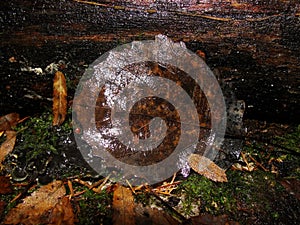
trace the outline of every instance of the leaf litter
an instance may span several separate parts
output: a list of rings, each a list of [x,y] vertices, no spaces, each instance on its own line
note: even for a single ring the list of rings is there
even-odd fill
[[[63,198],[66,194],[66,190],[62,181],[55,181],[41,187],[35,191],[29,196],[24,198],[22,203],[19,203],[15,208],[11,209],[5,218],[4,224],[22,224],[26,225],[37,224],[62,224],[61,222],[67,219],[70,221],[73,219],[71,211],[69,210],[70,206],[69,202]],[[58,221],[61,223],[53,223]]]

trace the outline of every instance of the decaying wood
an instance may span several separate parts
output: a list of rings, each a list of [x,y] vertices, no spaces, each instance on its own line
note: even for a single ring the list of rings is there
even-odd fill
[[[175,41],[184,41],[189,49],[195,51],[201,49],[206,55],[208,65],[213,69],[218,69],[222,78],[228,82],[236,93],[237,97],[244,100],[249,107],[245,114],[268,119],[275,115],[280,121],[300,121],[298,101],[299,97],[299,79],[300,65],[299,61],[300,47],[299,33],[300,29],[300,11],[299,2],[295,0],[285,1],[224,0],[192,1],[177,0],[165,2],[147,0],[133,1],[87,1],[83,0],[49,1],[12,0],[7,2],[1,2],[3,19],[0,45],[4,60],[9,60],[13,55],[15,59],[25,57],[32,65],[41,64],[44,68],[53,61],[67,57],[73,62],[90,64],[103,53],[120,44],[134,40],[153,39],[156,34],[162,33],[170,37]],[[6,79],[1,78],[1,90],[5,96],[9,96],[10,88],[14,88],[14,83]],[[3,64],[5,74],[15,64],[11,62]],[[1,103],[1,108],[7,108],[7,104]]]

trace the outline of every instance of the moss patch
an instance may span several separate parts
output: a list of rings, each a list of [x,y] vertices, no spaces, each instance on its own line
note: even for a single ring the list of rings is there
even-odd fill
[[[80,209],[77,215],[79,224],[111,224],[112,210],[111,206],[112,200],[112,195],[107,193],[105,190],[100,193],[96,193],[91,190],[85,188],[83,189],[87,191],[76,201]]]

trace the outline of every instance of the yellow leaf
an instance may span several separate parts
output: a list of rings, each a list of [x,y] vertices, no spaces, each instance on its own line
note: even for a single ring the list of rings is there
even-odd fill
[[[62,181],[55,181],[47,185],[41,187],[23,200],[23,202],[19,204],[14,208],[10,210],[5,219],[3,224],[22,224],[26,225],[37,224],[48,224],[52,220],[51,216],[54,211],[55,207],[59,202],[59,199],[65,195],[66,191]]]
[[[2,163],[6,156],[7,155],[14,149],[14,147],[16,140],[16,134],[18,134],[14,131],[7,131],[5,132],[6,136],[6,139],[2,144],[0,147],[0,168],[2,165]]]
[[[64,122],[66,116],[67,110],[67,94],[66,81],[65,77],[63,73],[59,71],[58,70],[55,74],[53,85],[53,126],[60,125]]]
[[[207,158],[199,155],[197,154],[191,154],[189,157],[188,161],[190,166],[193,170],[201,175],[205,176],[207,178],[212,180],[216,182],[227,182],[227,177],[225,172],[226,171],[222,169],[217,165],[213,162]]]

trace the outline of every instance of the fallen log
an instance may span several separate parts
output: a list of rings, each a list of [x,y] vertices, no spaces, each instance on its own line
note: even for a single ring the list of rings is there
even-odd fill
[[[51,1],[12,0],[1,3],[1,31],[0,35],[1,61],[0,91],[1,97],[0,110],[3,114],[14,111],[26,114],[50,105],[52,74],[44,69],[51,65],[61,65],[69,81],[69,101],[75,88],[87,65],[91,63],[105,52],[121,44],[137,40],[153,39],[156,34],[162,33],[176,41],[184,41],[189,49],[193,51],[200,50],[205,53],[207,65],[218,74],[219,78],[227,82],[238,99],[244,100],[247,106],[245,116],[256,119],[299,124],[300,118],[299,100],[300,44],[300,9],[298,1],[294,0],[288,1],[275,0],[261,1],[245,0],[203,1],[145,1],[89,1],[79,0]]]

